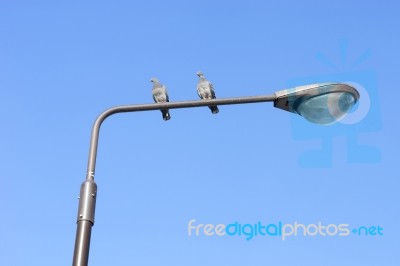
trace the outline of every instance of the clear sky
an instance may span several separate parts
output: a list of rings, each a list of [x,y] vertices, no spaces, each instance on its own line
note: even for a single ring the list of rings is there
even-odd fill
[[[321,1],[177,1],[0,1],[0,265],[71,265],[75,235],[79,188],[85,176],[91,126],[98,114],[112,105],[152,103],[150,78],[155,76],[168,87],[171,101],[196,99],[197,70],[201,70],[213,83],[218,98],[269,94],[283,88],[323,81],[351,81],[358,84],[361,95],[360,104],[347,120],[329,127],[311,124],[301,117],[275,108],[270,103],[220,107],[219,115],[212,115],[208,108],[171,110],[171,120],[164,122],[159,111],[124,114],[109,118],[102,126],[96,174],[98,196],[89,263],[93,265],[219,265],[393,266],[400,265],[399,148],[398,90],[400,65],[399,4],[394,1],[335,1],[325,4]],[[249,240],[243,235],[224,236],[188,235],[188,222],[193,219],[197,220],[192,224],[231,224],[296,225],[331,225],[331,234],[340,223],[358,231],[345,236],[333,235],[291,235],[284,240],[278,235],[258,235]]]

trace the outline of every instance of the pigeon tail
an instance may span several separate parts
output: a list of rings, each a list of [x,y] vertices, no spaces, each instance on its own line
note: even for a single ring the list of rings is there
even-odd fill
[[[164,122],[165,121],[166,121],[170,119],[171,117],[168,110],[161,110]]]
[[[210,109],[213,114],[215,114],[219,113],[219,110],[217,106],[209,106]]]

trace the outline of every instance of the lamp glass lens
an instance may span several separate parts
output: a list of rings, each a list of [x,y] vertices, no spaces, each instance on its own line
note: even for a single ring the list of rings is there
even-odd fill
[[[328,125],[336,122],[343,118],[352,108],[356,101],[355,97],[351,93],[345,92],[333,92],[304,99],[298,105],[296,109],[297,113],[298,113],[309,121],[313,123]]]

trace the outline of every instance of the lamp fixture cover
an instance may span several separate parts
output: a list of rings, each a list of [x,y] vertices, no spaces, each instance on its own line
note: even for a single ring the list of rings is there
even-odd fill
[[[275,107],[291,112],[296,113],[302,116],[310,122],[325,125],[330,125],[340,120],[350,111],[360,98],[358,91],[353,87],[344,83],[319,83],[309,85],[301,86],[289,89],[282,90],[275,93],[276,99],[274,103]]]

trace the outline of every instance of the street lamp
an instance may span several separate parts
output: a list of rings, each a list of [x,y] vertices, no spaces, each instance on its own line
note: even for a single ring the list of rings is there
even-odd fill
[[[91,136],[89,153],[87,175],[85,180],[81,186],[78,211],[77,226],[73,262],[73,266],[84,266],[88,265],[89,251],[92,225],[94,225],[95,207],[97,192],[97,186],[94,180],[97,151],[100,127],[103,121],[108,117],[117,113],[146,111],[167,109],[190,108],[214,105],[227,105],[266,102],[274,102],[274,106],[281,109],[301,115],[311,122],[321,124],[331,124],[342,118],[356,103],[359,99],[360,95],[354,87],[343,83],[323,83],[297,87],[277,92],[273,95],[230,98],[207,100],[186,101],[135,105],[128,105],[113,107],[105,111],[98,116],[93,126]]]
[[[291,112],[299,114],[309,121],[314,123],[328,125],[332,124],[342,119],[352,108],[359,99],[360,96],[357,90],[351,86],[343,83],[322,83],[318,84],[307,85],[279,91],[275,93],[276,97],[274,104],[275,107]]]

